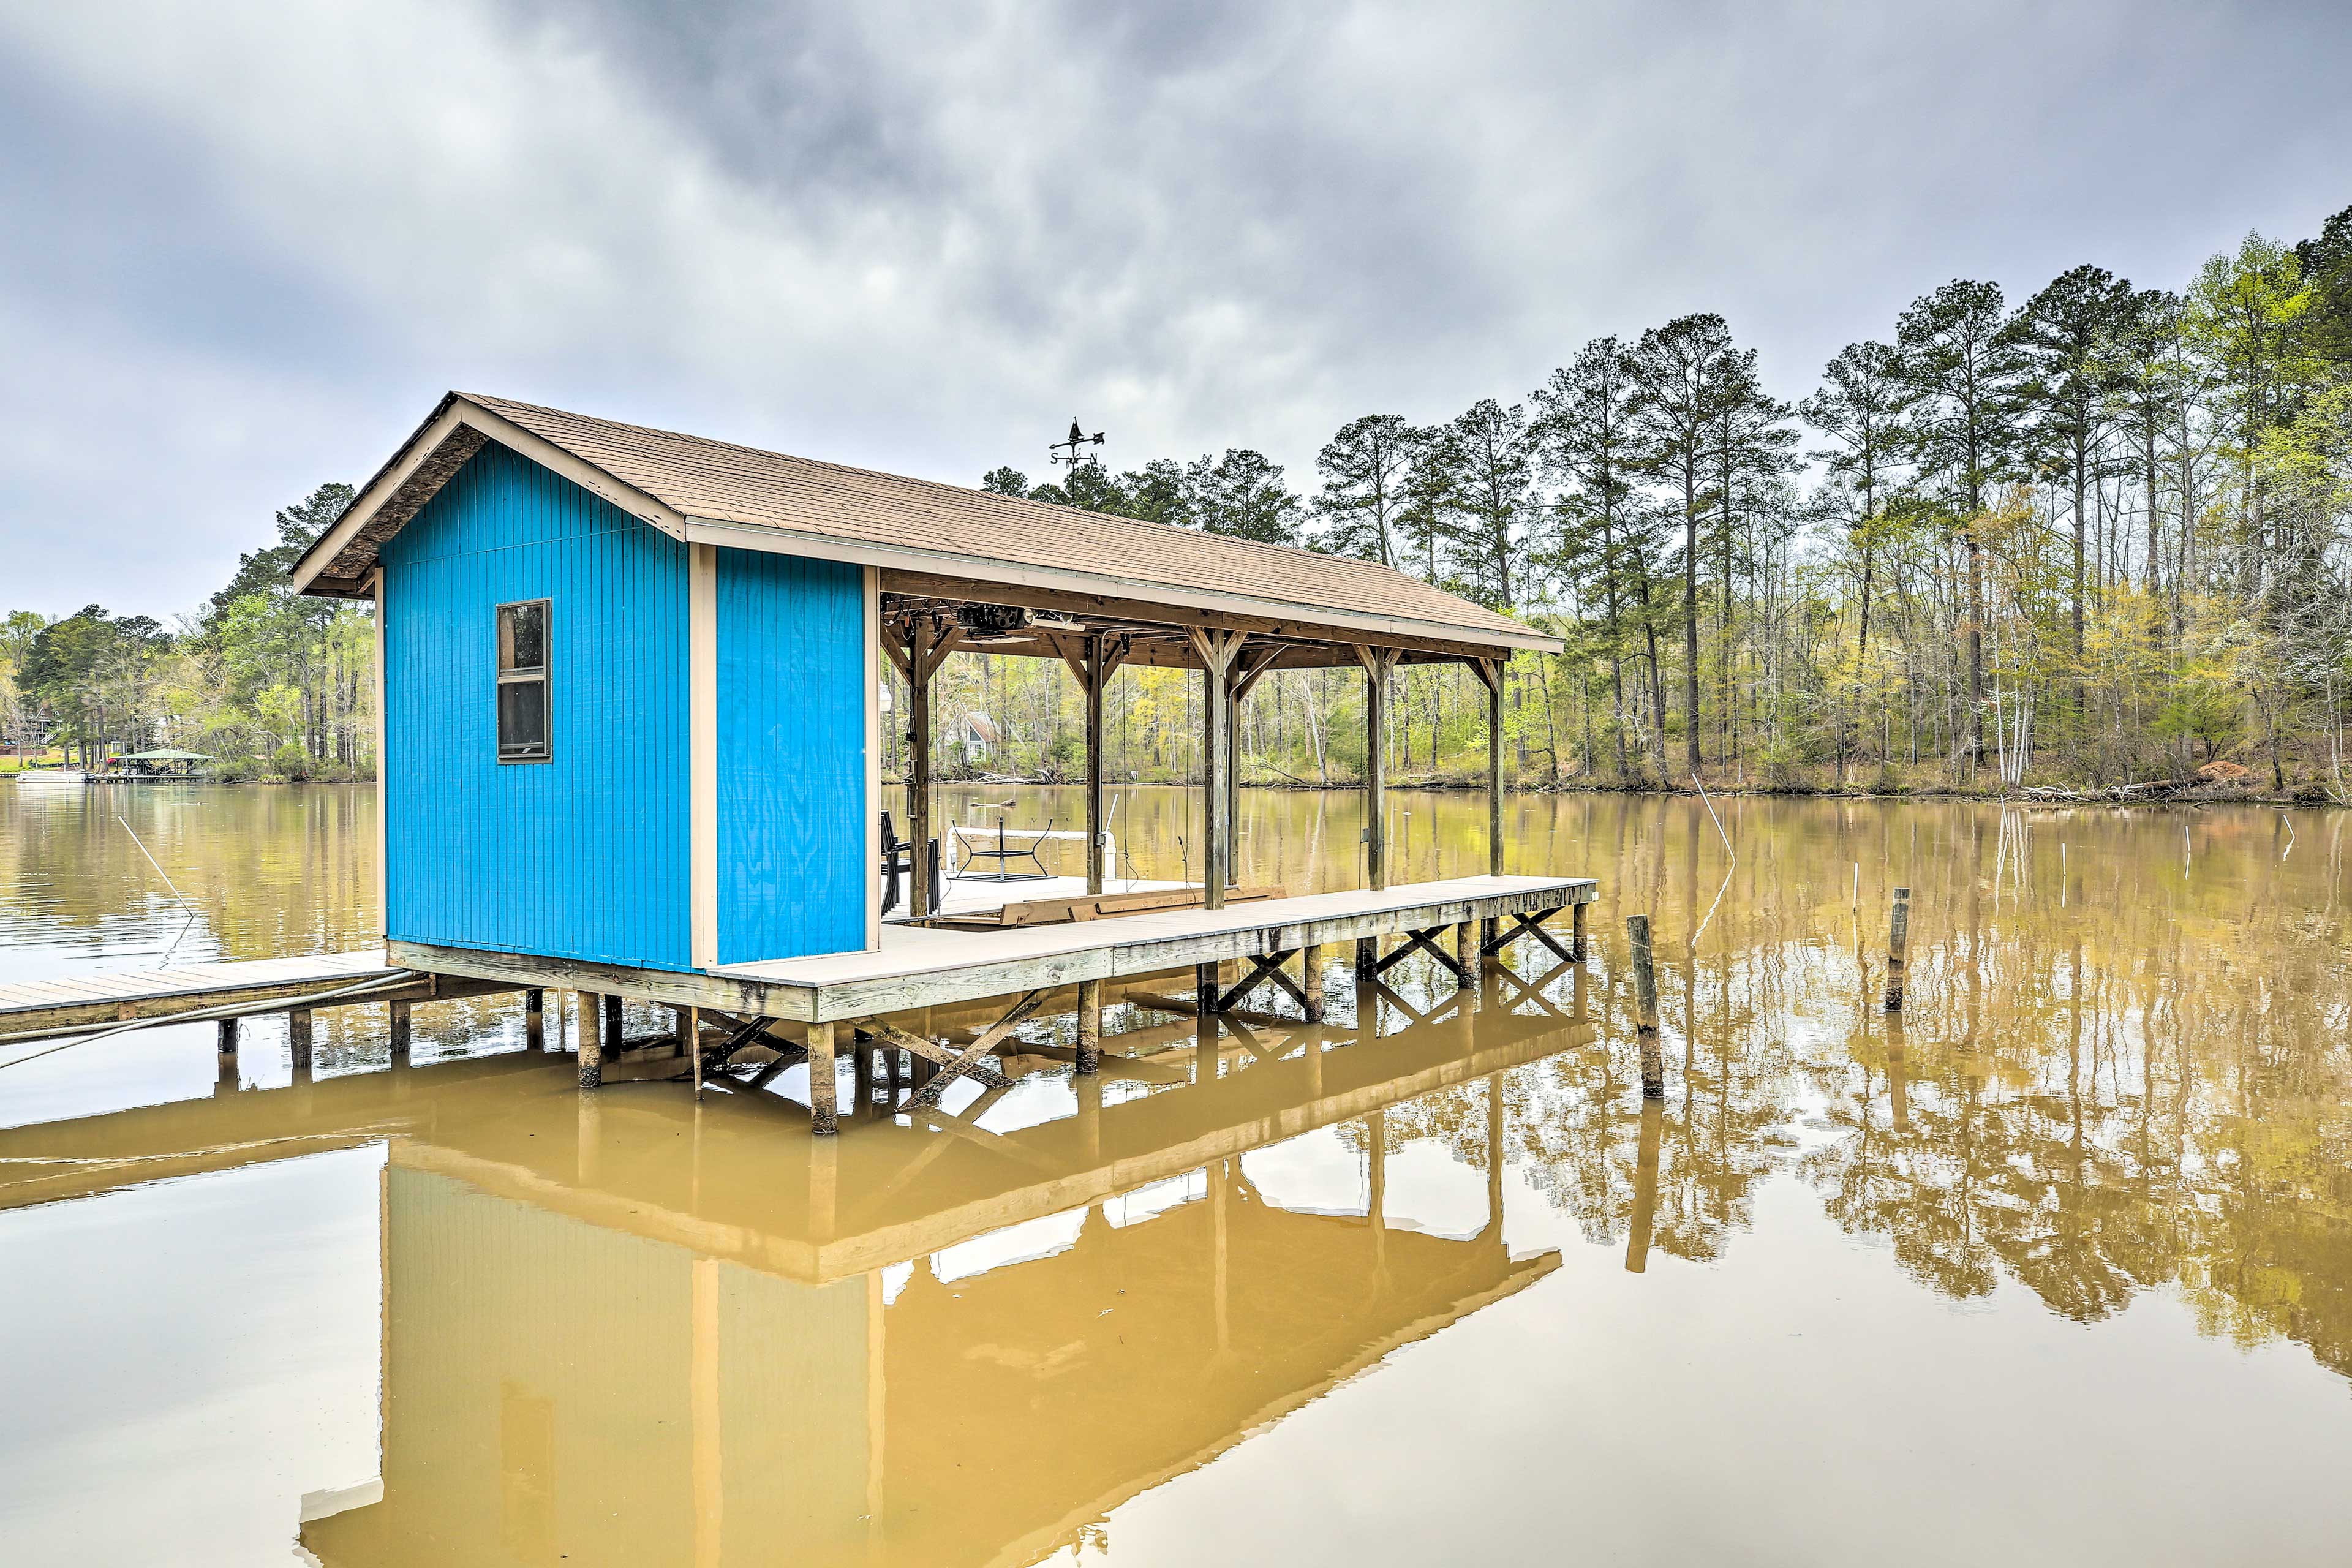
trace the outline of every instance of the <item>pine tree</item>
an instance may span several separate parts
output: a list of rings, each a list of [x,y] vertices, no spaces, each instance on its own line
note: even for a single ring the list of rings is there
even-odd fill
[[[1697,570],[1709,426],[1718,363],[1730,350],[1729,330],[1722,318],[1710,312],[1686,316],[1644,332],[1629,359],[1638,395],[1633,409],[1644,443],[1644,467],[1676,490],[1683,534],[1685,698],[1687,763],[1695,774],[1702,768],[1699,694]]]
[[[2116,376],[2112,363],[2115,338],[2129,319],[2130,285],[2098,267],[2084,265],[2063,273],[2030,300],[2006,331],[2006,340],[2018,355],[2022,374],[2019,398],[2034,458],[2045,471],[2057,471],[2068,483],[2073,537],[2072,651],[2079,664],[2084,650],[2086,540],[2091,488],[2109,471],[2103,454]]]
[[[1317,505],[1330,528],[1326,541],[1331,550],[1394,566],[1399,563],[1394,522],[1405,501],[1405,480],[1423,437],[1410,423],[1395,414],[1360,416],[1345,425],[1319,452],[1317,465],[1324,485]]]
[[[1998,284],[1957,279],[1914,302],[1899,318],[1897,340],[1901,374],[1911,395],[1921,466],[1941,482],[1948,510],[1958,513],[1957,531],[1966,556],[1968,595],[1967,650],[1971,760],[1980,764],[1987,750],[1984,731],[1983,630],[1985,618],[1982,553],[1987,490],[2013,474],[2019,441],[2013,420],[2021,359],[2004,331],[2004,300]]]
[[[1516,603],[1515,568],[1521,547],[1522,516],[1530,500],[1532,458],[1524,407],[1483,398],[1445,427],[1438,445],[1450,472],[1438,526],[1461,570],[1461,577],[1477,600],[1507,610]]]

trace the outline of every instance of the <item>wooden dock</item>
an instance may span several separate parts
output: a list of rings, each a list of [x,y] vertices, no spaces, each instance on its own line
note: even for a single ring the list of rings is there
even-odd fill
[[[1002,1077],[992,1056],[1020,1049],[1015,1027],[1059,987],[1077,987],[1078,1072],[1096,1071],[1105,983],[1190,968],[1196,977],[1192,1008],[1200,1016],[1232,1011],[1261,986],[1290,996],[1309,1023],[1321,1020],[1327,960],[1351,946],[1358,975],[1373,978],[1416,952],[1432,956],[1466,990],[1478,986],[1483,964],[1525,936],[1566,957],[1582,951],[1583,910],[1599,891],[1591,879],[1489,876],[1265,900],[1229,908],[1189,908],[1069,924],[967,931],[888,925],[872,950],[697,972],[642,969],[394,942],[389,956],[421,971],[467,976],[489,984],[635,997],[680,1009],[678,1039],[696,1039],[696,1078],[781,1021],[799,1024],[810,1068],[811,1115],[820,1134],[836,1128],[835,1059],[855,1040],[872,1038],[918,1058],[914,1111],[934,1109],[953,1079]],[[908,1014],[993,997],[1009,1002],[976,1037],[946,1043]],[[583,1089],[603,1083],[602,1048],[592,1041],[579,1063]],[[1570,948],[1541,929],[1544,919],[1567,910],[1576,917]],[[717,1014],[731,1029],[716,1055],[702,1038],[702,1013]]]
[[[1353,889],[1255,901],[1216,910],[1189,908],[1104,921],[988,931],[939,930],[886,925],[877,950],[690,973],[638,969],[394,942],[391,957],[415,969],[526,985],[572,988],[644,998],[660,1004],[808,1023],[846,1022],[909,1009],[1017,995],[1038,989],[1343,946],[1439,932],[1523,914],[1578,909],[1597,898],[1597,883],[1586,878],[1474,877],[1373,889]]]

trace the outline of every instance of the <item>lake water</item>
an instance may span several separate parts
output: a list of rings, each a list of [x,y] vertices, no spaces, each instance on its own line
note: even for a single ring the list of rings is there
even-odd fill
[[[1222,1029],[1116,1008],[1105,1075],[1084,1084],[1050,1058],[951,1130],[851,1113],[831,1145],[806,1134],[804,1068],[700,1104],[670,1082],[572,1089],[567,1010],[530,1054],[512,997],[419,1006],[413,1068],[389,1071],[380,1008],[321,1014],[316,1073],[296,1082],[279,1020],[248,1023],[233,1078],[217,1073],[210,1026],[165,1026],[49,1053],[0,1045],[0,1562],[14,1564],[1086,1563],[2342,1563],[2352,1538],[2352,1058],[2343,816],[2264,810],[2026,813],[1957,804],[1720,800],[1721,828],[1691,799],[1515,797],[1509,867],[1598,877],[1591,959],[1578,971],[1526,942],[1475,996],[1415,960],[1370,993],[1335,965],[1329,1026]],[[365,787],[0,790],[0,982],[370,945],[373,803]],[[1299,891],[1358,881],[1360,795],[1246,793],[1241,876]],[[1478,796],[1395,796],[1393,880],[1483,871],[1486,813]],[[1135,789],[1112,822],[1134,875],[1173,878],[1197,863],[1184,791]],[[1654,919],[1666,1070],[1664,1103],[1643,1106],[1622,921]],[[1881,1012],[1888,890],[1914,889],[1908,1009]],[[1015,824],[1077,823],[1075,792],[947,791],[950,810],[1010,798]],[[1031,1040],[1068,1040],[1068,1017],[1041,1016]]]

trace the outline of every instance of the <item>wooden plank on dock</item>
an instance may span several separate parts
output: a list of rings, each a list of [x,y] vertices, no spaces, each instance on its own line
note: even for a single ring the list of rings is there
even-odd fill
[[[412,979],[410,985],[376,992],[362,999],[372,1002],[435,1000],[508,989],[501,982],[413,974],[407,968],[390,963],[381,949],[298,957],[181,965],[152,970],[112,972],[0,984],[0,1040],[16,1041],[81,1031],[121,1022],[163,1018],[219,1006],[284,999],[290,1002],[355,986]]]

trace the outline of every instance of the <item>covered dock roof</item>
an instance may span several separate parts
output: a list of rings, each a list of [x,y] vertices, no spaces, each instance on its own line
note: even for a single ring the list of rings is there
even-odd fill
[[[1392,647],[1404,658],[1492,659],[1523,648],[1557,650],[1559,639],[1381,563],[1265,543],[835,464],[490,396],[452,392],[364,487],[342,518],[303,557],[291,574],[304,593],[367,597],[378,548],[403,527],[487,440],[497,440],[680,541],[859,563],[882,569],[881,590],[904,610],[982,601],[1085,617],[1090,626],[1122,624],[1138,633],[1125,663],[1194,664],[1185,634],[1195,626],[1238,630],[1284,645],[1280,665],[1354,664],[1353,646]],[[1051,635],[1012,635],[989,651],[1057,656]]]

